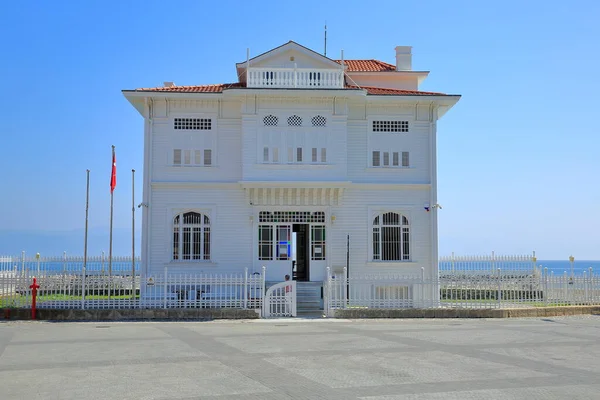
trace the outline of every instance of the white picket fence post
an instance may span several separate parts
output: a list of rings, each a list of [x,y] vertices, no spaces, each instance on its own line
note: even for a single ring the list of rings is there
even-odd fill
[[[164,267],[164,284],[163,282],[164,288],[164,299],[163,308],[166,309],[167,309],[167,305],[168,285],[168,272],[167,267]]]
[[[343,283],[342,290],[343,294],[342,298],[343,302],[343,308],[346,309],[348,305],[348,292],[350,289],[350,283],[348,275],[347,267],[343,267]]]
[[[86,268],[82,266],[81,275],[81,309],[84,310],[85,308],[85,300],[86,280]]]

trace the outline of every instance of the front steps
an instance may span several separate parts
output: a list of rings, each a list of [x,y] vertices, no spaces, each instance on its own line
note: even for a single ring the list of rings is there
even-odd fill
[[[321,310],[323,310],[322,287],[322,282],[304,282],[296,281],[296,288],[297,292],[296,294],[297,310],[298,314],[316,314]]]

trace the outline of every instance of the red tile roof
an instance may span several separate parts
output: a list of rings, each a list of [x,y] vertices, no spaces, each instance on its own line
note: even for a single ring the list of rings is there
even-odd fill
[[[214,84],[208,85],[186,86],[157,87],[151,88],[141,88],[135,90],[137,91],[145,91],[168,92],[183,92],[206,93],[221,93],[224,89],[246,87],[241,83],[230,83],[228,84]]]
[[[158,87],[152,88],[144,88],[136,89],[136,91],[165,92],[201,93],[221,93],[225,90],[231,88],[244,88],[246,84],[240,83],[231,83],[229,84],[217,84],[209,85],[187,86]],[[360,90],[361,89],[366,90],[368,95],[394,95],[417,96],[445,96],[446,94],[442,93],[407,90],[388,88],[368,87],[364,86],[346,85],[346,89]]]
[[[428,92],[424,91],[408,90],[388,88],[371,87],[365,86],[360,86],[346,85],[346,88],[353,89],[362,89],[367,90],[368,95],[399,95],[422,96],[445,96],[448,94],[436,92]]]
[[[396,70],[396,66],[388,63],[373,59],[369,60],[344,60],[344,63],[347,67],[346,72],[383,72],[394,71]],[[333,60],[336,62],[341,64],[341,60]]]

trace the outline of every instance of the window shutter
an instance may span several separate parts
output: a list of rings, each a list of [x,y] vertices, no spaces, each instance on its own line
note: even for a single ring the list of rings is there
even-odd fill
[[[180,149],[174,149],[173,156],[173,164],[176,165],[181,165],[182,157],[182,150]]]
[[[375,168],[376,167],[380,166],[380,152],[378,151],[373,151],[372,156],[372,164]]]
[[[402,166],[405,167],[409,167],[409,152],[402,152]]]

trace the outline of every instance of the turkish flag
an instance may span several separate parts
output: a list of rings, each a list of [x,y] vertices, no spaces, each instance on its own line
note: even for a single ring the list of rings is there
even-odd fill
[[[114,147],[113,145],[112,158],[112,169],[110,185],[111,194],[112,194],[116,186],[116,157]]]

